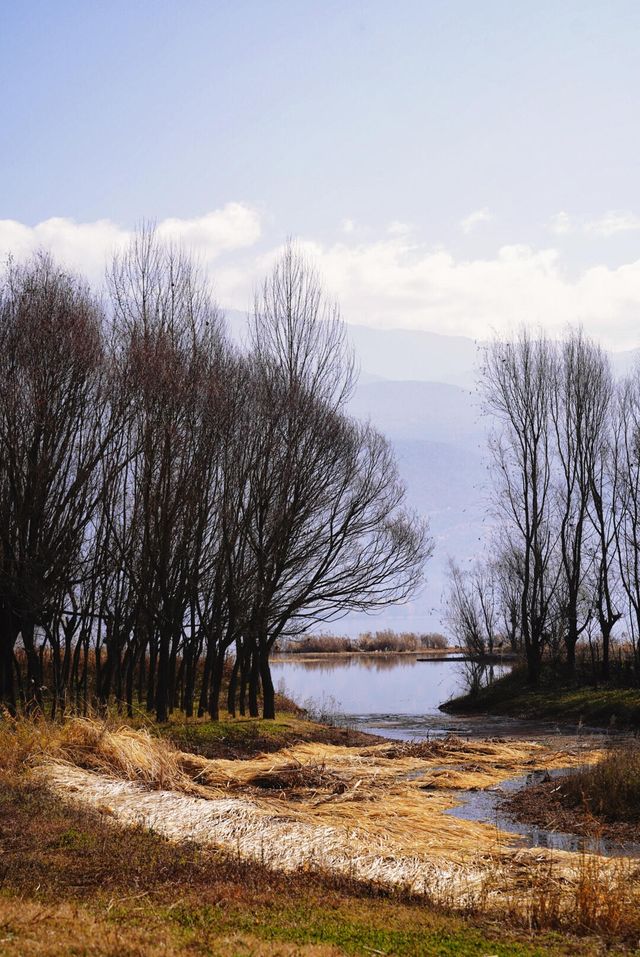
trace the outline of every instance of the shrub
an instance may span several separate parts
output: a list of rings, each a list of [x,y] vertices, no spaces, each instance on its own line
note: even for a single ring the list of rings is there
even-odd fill
[[[636,743],[627,743],[614,745],[604,759],[594,765],[571,774],[562,782],[561,792],[566,802],[573,806],[582,806],[595,817],[605,821],[614,821],[636,822],[640,821],[640,746]]]
[[[314,635],[306,635],[299,639],[291,639],[281,644],[278,650],[291,654],[320,653],[376,652],[398,653],[403,652],[415,652],[426,649],[444,649],[449,646],[446,637],[437,633],[418,634],[411,632],[397,633],[391,629],[383,629],[374,633],[366,632],[355,638],[322,634]]]

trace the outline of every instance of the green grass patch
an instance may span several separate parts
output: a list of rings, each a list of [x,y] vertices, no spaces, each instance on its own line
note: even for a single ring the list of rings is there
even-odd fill
[[[552,719],[601,727],[640,728],[640,690],[605,687],[576,687],[563,681],[550,673],[544,674],[538,687],[527,685],[526,676],[521,670],[517,670],[475,693],[466,695],[448,701],[442,710],[455,714],[490,713],[530,719]]]
[[[142,913],[121,905],[110,911],[110,919],[120,925],[159,924],[189,953],[205,945],[204,952],[218,953],[212,943],[221,939],[250,938],[272,945],[274,954],[289,953],[280,949],[284,943],[296,945],[295,954],[314,953],[325,947],[335,953],[365,957],[373,953],[398,957],[548,957],[572,957],[577,954],[597,955],[601,944],[593,938],[573,938],[553,932],[541,932],[535,935],[478,919],[464,918],[438,913],[426,905],[389,901],[366,901],[328,891],[325,904],[318,900],[317,888],[310,886],[307,902],[296,899],[291,903],[276,899],[270,905],[253,908],[223,901],[214,906],[207,904],[195,906],[184,901],[168,907],[147,906]],[[608,949],[609,954],[629,954],[627,949]],[[299,899],[299,892],[290,895]]]
[[[180,749],[193,752],[209,758],[224,757],[247,757],[263,752],[272,752],[303,742],[316,742],[353,746],[380,740],[346,727],[334,727],[306,719],[301,713],[289,713],[281,712],[275,719],[229,718],[214,722],[207,719],[186,720],[177,718],[164,725],[149,726],[151,731],[169,739]]]

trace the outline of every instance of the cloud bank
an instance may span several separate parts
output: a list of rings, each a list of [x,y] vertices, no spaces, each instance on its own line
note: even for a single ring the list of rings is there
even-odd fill
[[[570,276],[557,249],[505,244],[491,257],[466,259],[455,257],[451,251],[416,241],[416,231],[396,222],[376,239],[359,240],[357,231],[342,228],[340,239],[330,244],[303,237],[299,242],[317,264],[330,293],[339,300],[345,320],[377,327],[419,329],[482,338],[494,332],[509,332],[522,323],[540,326],[552,334],[560,334],[567,323],[579,323],[611,349],[625,349],[640,346],[640,260],[614,266],[596,265]],[[192,219],[171,218],[157,224],[160,234],[193,249],[208,270],[222,306],[243,309],[251,302],[253,286],[270,267],[279,249],[264,236],[260,212],[245,203],[229,203],[222,208]],[[110,255],[129,241],[131,232],[108,220],[80,224],[66,218],[51,218],[31,228],[13,220],[0,220],[0,258],[11,252],[20,259],[39,247],[48,248],[64,264],[85,273],[93,281],[100,281]],[[605,236],[622,228],[609,212],[595,222]],[[556,218],[557,233],[573,229],[567,213]],[[632,220],[624,219],[626,231],[632,228]]]
[[[340,301],[346,320],[381,327],[422,329],[481,338],[493,332],[507,333],[523,323],[544,328],[552,334],[560,334],[568,323],[581,323],[587,331],[615,350],[640,346],[640,260],[612,268],[602,265],[585,269],[575,277],[568,276],[556,248],[536,249],[523,245],[503,246],[493,258],[460,260],[444,249],[431,249],[396,237],[376,243],[354,246],[342,242],[326,247],[313,242],[305,244]]]
[[[133,233],[106,219],[88,223],[78,223],[69,218],[54,217],[30,227],[13,220],[0,220],[0,259],[4,260],[10,253],[18,260],[25,258],[37,249],[47,249],[65,266],[81,272],[94,282],[99,282],[113,253],[127,245]],[[244,203],[228,203],[223,208],[192,219],[169,218],[156,223],[158,232],[164,239],[172,239],[193,250],[208,265],[223,253],[240,249],[253,245],[260,238],[261,226],[259,212]]]

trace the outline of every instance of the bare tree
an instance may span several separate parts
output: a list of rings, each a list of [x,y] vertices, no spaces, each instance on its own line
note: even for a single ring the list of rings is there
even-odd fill
[[[616,454],[614,450],[615,436],[613,426],[616,392],[609,361],[601,349],[591,345],[592,355],[587,371],[591,396],[588,407],[585,448],[586,469],[589,483],[589,518],[593,529],[591,553],[593,607],[598,621],[602,643],[601,677],[606,681],[610,676],[610,649],[612,631],[623,615],[619,604],[619,571],[616,553],[617,528],[615,503],[617,494]]]
[[[84,574],[84,561],[92,516],[103,489],[97,480],[101,461],[121,423],[110,404],[108,370],[102,334],[101,310],[83,282],[57,268],[48,256],[41,254],[23,267],[8,265],[0,293],[0,591],[1,618],[0,693],[11,709],[15,708],[14,647],[19,634],[27,657],[26,685],[22,690],[25,700],[41,704],[43,645],[51,641],[55,659],[56,693],[63,693],[59,684],[68,667],[61,668],[55,623]],[[69,655],[69,640],[64,651]]]
[[[487,407],[495,416],[496,426],[492,440],[492,449],[499,484],[498,509],[510,528],[510,537],[521,557],[522,577],[520,624],[527,661],[529,680],[535,684],[539,680],[543,652],[549,636],[550,608],[556,582],[552,559],[556,540],[551,513],[553,454],[551,439],[551,407],[554,382],[553,350],[544,336],[533,337],[523,329],[513,341],[493,341],[485,351],[482,378]]]
[[[636,669],[639,664],[640,650],[640,376],[636,373],[625,380],[620,386],[615,412],[613,480],[613,505],[615,514],[613,526],[615,537],[620,580],[628,606],[628,618],[633,646]]]
[[[190,258],[179,250],[161,243],[152,228],[143,228],[127,251],[115,258],[109,280],[114,318],[136,396],[135,442],[140,450],[128,471],[126,487],[122,489],[120,520],[112,524],[111,534],[134,591],[134,640],[127,649],[129,669],[148,658],[147,705],[155,708],[158,721],[165,721],[175,699],[176,666],[183,643],[185,618],[197,601],[198,567],[206,541],[206,528],[214,503],[209,488],[214,467],[215,444],[210,439],[211,420],[210,407],[206,407],[207,386],[213,373],[212,358],[223,351],[220,315],[209,290]],[[193,614],[189,636],[195,641]]]
[[[353,609],[365,610],[405,599],[419,583],[431,546],[424,525],[404,511],[404,492],[387,442],[369,426],[357,425],[342,411],[353,386],[353,360],[346,347],[344,330],[335,307],[327,302],[315,273],[291,244],[266,282],[256,304],[252,326],[252,357],[258,375],[255,459],[248,506],[251,514],[249,541],[255,567],[254,601],[246,633],[257,656],[266,717],[273,717],[274,697],[268,659],[275,640],[305,622],[330,620]]]
[[[109,273],[110,323],[84,285],[41,256],[24,268],[9,267],[0,295],[0,699],[15,711],[19,701],[43,706],[45,674],[52,713],[65,708],[70,691],[77,707],[87,710],[90,698],[105,708],[114,700],[132,715],[135,699],[164,722],[174,707],[218,717],[225,661],[236,650],[226,703],[257,713],[260,688],[265,716],[274,716],[275,698],[268,658],[278,637],[295,634],[310,623],[403,600],[419,585],[432,546],[425,523],[405,510],[405,495],[388,442],[369,425],[353,421],[344,410],[355,380],[354,363],[336,307],[326,299],[315,272],[290,245],[257,296],[249,353],[239,353],[226,341],[221,315],[195,264],[181,251],[161,243],[153,229],[144,227],[125,252],[116,256]]]
[[[567,670],[572,674],[575,667],[576,644],[588,625],[593,608],[593,602],[583,599],[595,554],[589,540],[594,528],[589,516],[593,491],[598,496],[597,459],[603,438],[602,434],[611,385],[606,360],[601,349],[587,339],[581,330],[571,331],[559,347],[550,404],[556,443],[558,474],[555,485],[559,548],[562,571],[564,599],[562,613]],[[600,540],[599,579],[606,569],[607,555],[601,551],[606,543]],[[605,534],[596,500],[591,512],[599,526],[600,537]],[[599,586],[606,590],[606,582],[602,579]],[[605,610],[599,602],[599,611]]]

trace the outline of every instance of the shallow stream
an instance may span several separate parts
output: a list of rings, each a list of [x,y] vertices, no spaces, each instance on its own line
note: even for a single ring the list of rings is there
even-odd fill
[[[460,795],[461,804],[445,813],[463,820],[478,821],[495,825],[497,829],[513,834],[525,846],[570,851],[580,851],[615,857],[625,856],[635,858],[640,857],[640,844],[616,842],[602,838],[596,839],[554,830],[547,830],[528,823],[519,822],[500,806],[504,799],[522,788],[538,784],[551,778],[561,777],[570,772],[561,769],[557,770],[538,770],[522,776],[504,781],[492,788],[465,792]]]
[[[555,735],[602,733],[582,726],[576,729],[550,721],[528,721],[502,717],[449,715],[439,710],[439,706],[465,690],[465,663],[451,660],[419,661],[417,655],[361,656],[311,659],[283,658],[273,660],[272,671],[275,684],[320,719],[334,721],[389,738],[412,741],[451,734],[472,737],[507,737],[531,739]],[[460,793],[461,804],[447,812],[457,818],[488,823],[512,834],[524,846],[576,851],[589,851],[609,856],[640,857],[640,844],[623,845],[605,840],[596,841],[573,834],[547,830],[517,821],[501,808],[502,799],[520,788],[537,783],[548,773],[553,777],[567,772],[543,770],[502,782],[497,788]],[[507,665],[494,667],[491,677],[497,678],[508,670]]]

